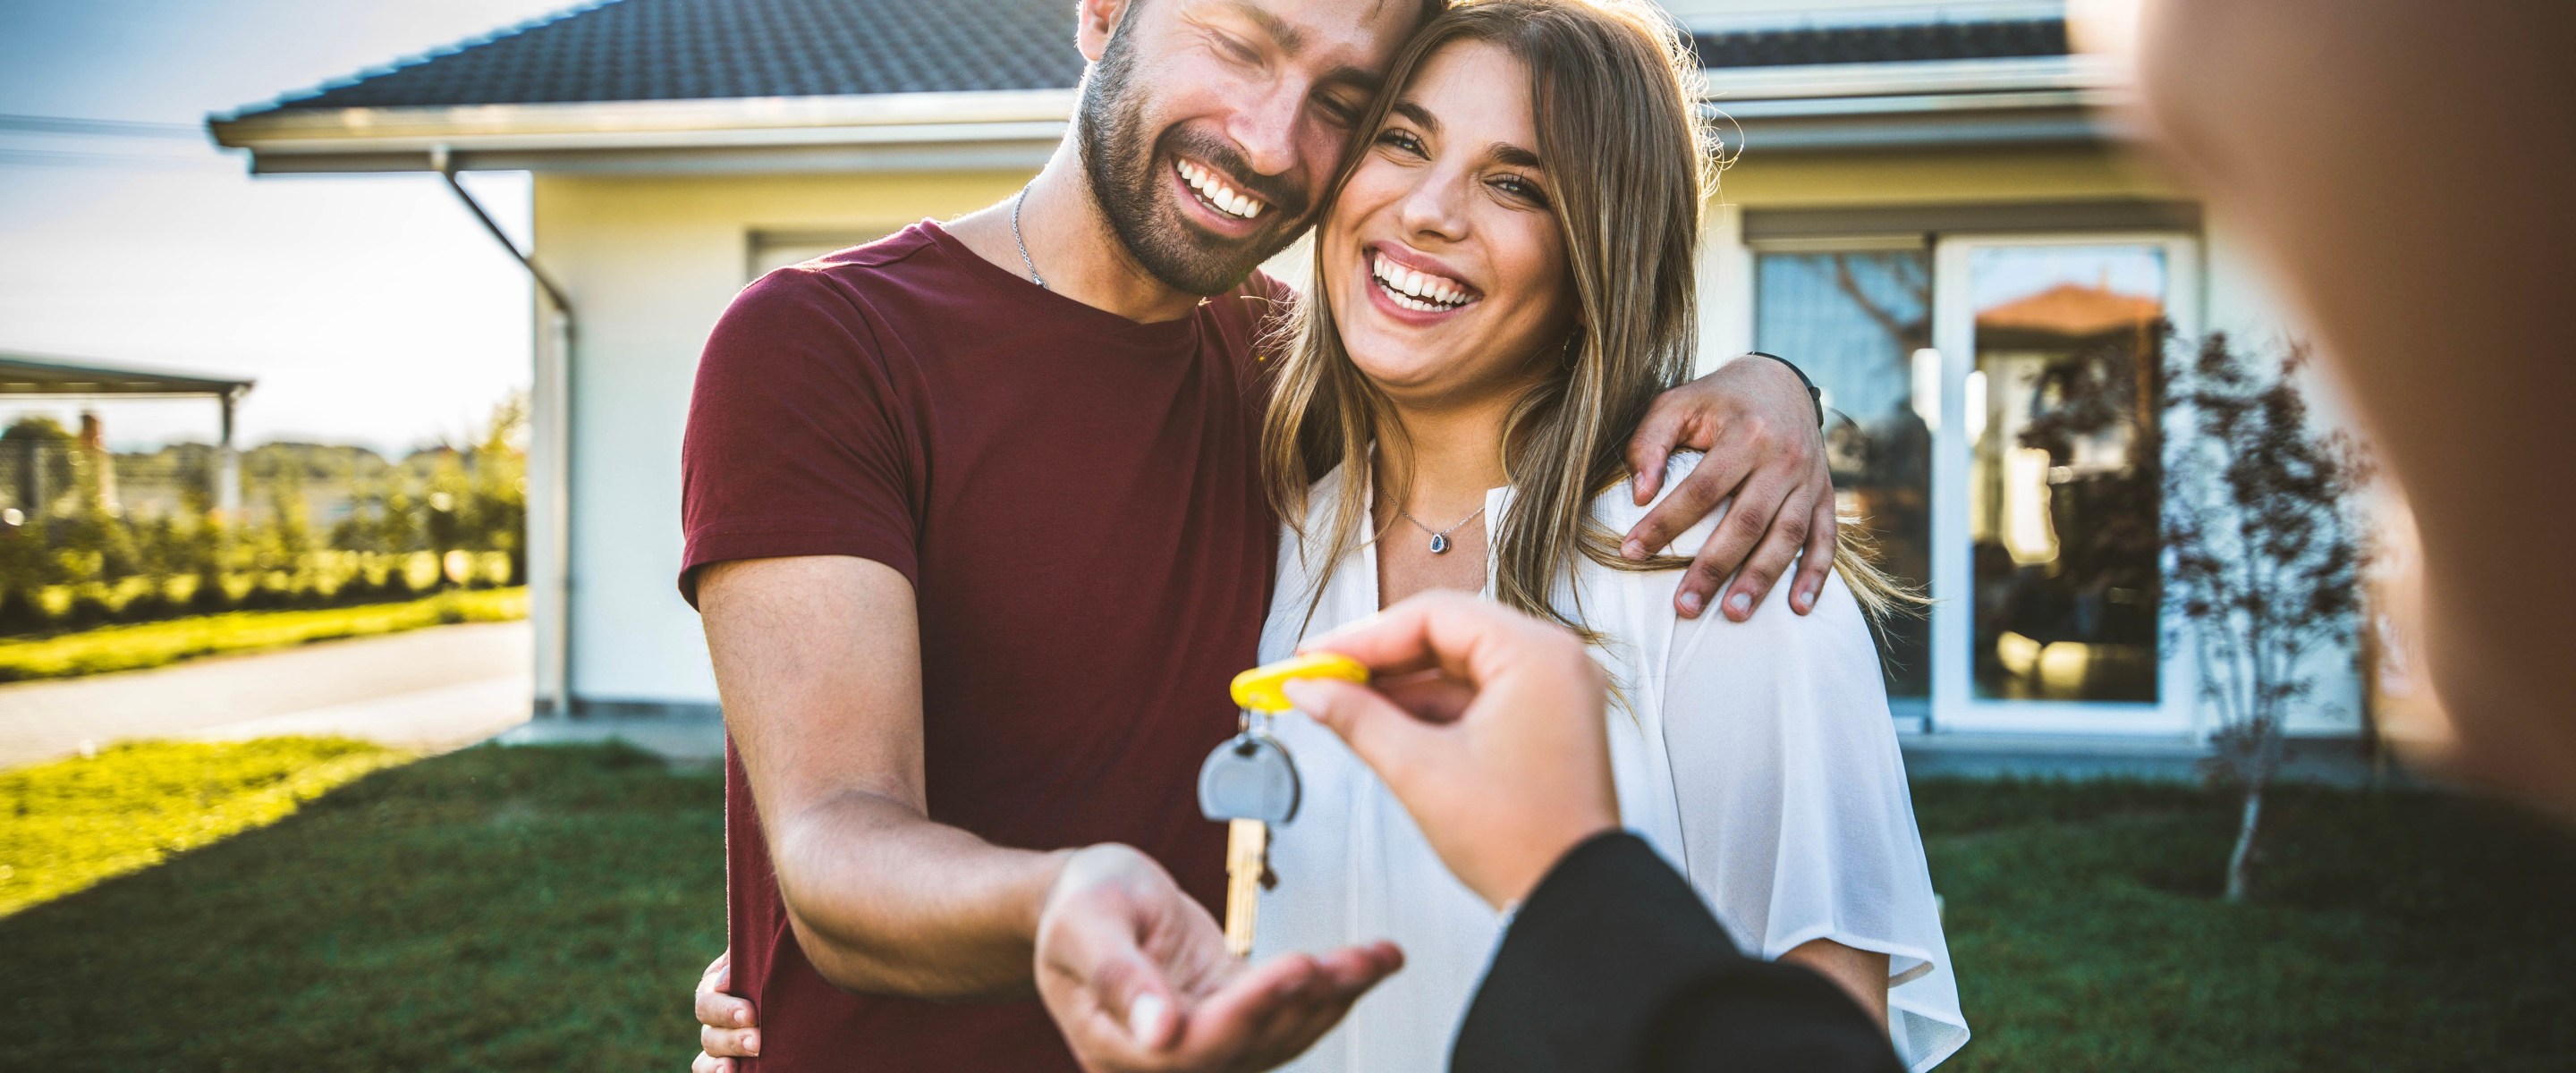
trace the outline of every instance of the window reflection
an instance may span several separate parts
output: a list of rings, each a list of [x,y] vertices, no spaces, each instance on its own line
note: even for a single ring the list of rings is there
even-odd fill
[[[1968,492],[1974,580],[1974,689],[1982,698],[2146,702],[2157,701],[2160,471],[2156,430],[2158,331],[2167,287],[2162,248],[2145,245],[1982,247],[1971,255],[1969,284],[1975,313],[1975,359],[1968,390],[1972,460]]]
[[[1763,253],[1757,261],[1756,346],[1796,361],[1822,389],[1829,416],[1827,447],[1840,510],[1859,517],[1878,547],[1881,567],[1908,584],[1928,589],[1931,543],[1930,477],[1931,445],[1926,412],[1937,417],[1939,370],[1935,354],[1927,371],[1915,355],[1929,344],[1932,265],[1928,250],[1918,249]],[[1922,715],[1930,692],[1929,623],[1923,616],[1894,616],[1877,625],[1887,689],[1898,715]]]

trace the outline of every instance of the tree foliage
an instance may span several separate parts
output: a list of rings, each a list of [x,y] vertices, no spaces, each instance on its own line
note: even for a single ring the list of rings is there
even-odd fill
[[[14,480],[5,495],[17,521],[0,523],[0,634],[37,633],[238,609],[324,606],[395,599],[461,584],[520,584],[525,578],[525,398],[515,396],[501,403],[468,444],[430,446],[392,462],[364,448],[272,442],[240,453],[243,503],[231,517],[213,508],[214,448],[186,443],[143,455],[110,455],[86,448],[50,418],[23,418],[0,434],[0,461]],[[178,490],[153,504],[128,508],[106,493],[109,466]],[[320,525],[313,516],[313,491],[321,487],[344,516]]]
[[[2361,573],[2370,555],[2357,497],[2369,478],[2369,464],[2356,443],[2343,433],[2315,430],[2298,380],[2309,355],[2294,345],[2268,367],[2235,349],[2225,335],[2214,332],[2170,372],[2170,416],[2191,431],[2177,438],[2166,483],[2162,527],[2169,557],[2167,589],[2199,657],[2202,694],[2219,720],[2208,770],[2244,794],[2239,836],[2228,866],[2227,897],[2242,899],[2264,791],[2285,758],[2284,725],[2291,706],[2311,696],[2316,683],[2307,663],[2314,654],[2348,643],[2361,617]]]

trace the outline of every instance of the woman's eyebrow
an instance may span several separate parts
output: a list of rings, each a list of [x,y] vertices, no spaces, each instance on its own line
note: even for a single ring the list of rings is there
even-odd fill
[[[1437,136],[1441,127],[1438,119],[1427,110],[1414,101],[1408,99],[1399,101],[1393,105],[1391,110],[1423,129],[1426,134]]]
[[[1496,142],[1489,146],[1487,153],[1488,158],[1498,163],[1515,166],[1534,168],[1543,168],[1543,161],[1534,151],[1510,143]]]

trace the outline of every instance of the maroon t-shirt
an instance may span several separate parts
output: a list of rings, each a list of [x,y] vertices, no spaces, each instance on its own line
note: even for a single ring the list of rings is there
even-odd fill
[[[771,273],[742,292],[714,329],[701,360],[683,448],[684,593],[694,601],[695,568],[723,560],[810,555],[863,556],[899,570],[915,584],[921,635],[929,815],[1006,847],[1049,849],[1116,840],[1148,851],[1212,912],[1222,903],[1224,827],[1201,818],[1194,797],[1197,765],[1235,726],[1227,682],[1254,661],[1272,574],[1276,527],[1257,482],[1256,320],[1285,295],[1264,276],[1172,323],[1140,324],[1046,291],[982,258],[927,221],[878,242]],[[756,1006],[764,1034],[759,1070],[1075,1070],[1056,1028],[1037,1002],[937,1003],[843,993],[817,975],[792,934],[739,760],[727,762],[728,901],[735,990]]]

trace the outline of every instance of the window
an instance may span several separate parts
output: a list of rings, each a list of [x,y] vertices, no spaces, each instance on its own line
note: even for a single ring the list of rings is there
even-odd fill
[[[1968,257],[1975,349],[1966,398],[1972,459],[1966,495],[1974,577],[1974,688],[1980,699],[2154,702],[2158,701],[2160,477],[2154,324],[2165,312],[2166,274],[2163,248],[2149,244],[1978,247]]]
[[[1828,409],[1827,448],[1841,514],[1856,518],[1876,546],[1879,565],[1903,583],[1929,590],[1932,535],[1931,488],[1932,443],[1924,407],[1939,400],[1937,381],[1918,385],[1915,354],[1931,344],[1931,254],[1918,242],[1911,248],[1779,249],[1761,253],[1756,262],[1756,348],[1795,360],[1817,384]],[[1891,701],[1902,714],[1919,715],[1930,694],[1929,621],[1921,616],[1894,616],[1878,624],[1883,671]]]
[[[774,269],[815,259],[843,249],[872,242],[901,230],[900,226],[812,230],[752,230],[747,235],[746,281],[756,279]]]

